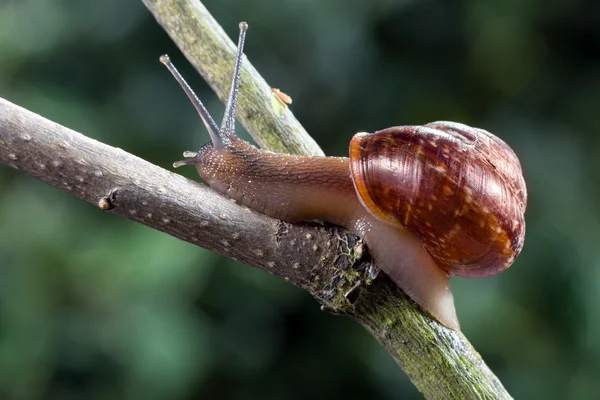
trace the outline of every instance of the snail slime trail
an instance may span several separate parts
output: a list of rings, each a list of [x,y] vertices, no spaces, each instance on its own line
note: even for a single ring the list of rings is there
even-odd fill
[[[350,141],[349,158],[297,156],[262,150],[236,137],[234,126],[244,41],[248,25],[242,21],[229,98],[221,126],[217,125],[202,103],[165,55],[160,58],[177,80],[199,113],[212,139],[196,152],[184,152],[186,158],[173,166],[195,165],[200,176],[215,190],[263,214],[286,221],[322,220],[345,227],[363,239],[377,264],[395,283],[442,324],[456,330],[460,329],[448,280],[453,275],[475,278],[491,276],[501,272],[511,265],[522,249],[525,233],[526,188],[518,158],[505,142],[485,130],[454,122],[439,121],[420,126],[396,126],[370,133],[358,133]]]

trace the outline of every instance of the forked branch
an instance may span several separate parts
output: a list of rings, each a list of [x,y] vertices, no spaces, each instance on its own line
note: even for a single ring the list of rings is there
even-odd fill
[[[398,362],[419,390],[429,399],[510,399],[509,394],[462,334],[445,328],[427,316],[382,273],[374,279],[373,267],[361,241],[336,227],[305,224],[287,224],[250,211],[200,185],[118,149],[98,142],[43,118],[0,98],[0,162],[74,195],[102,209],[285,278],[310,292],[326,309],[352,317],[364,325]],[[222,99],[226,97],[234,52],[234,46],[198,0],[143,0],[146,5],[193,63],[203,74]],[[238,115],[260,144],[274,150],[318,155],[321,151],[287,110],[280,110],[280,104],[271,94],[270,88],[251,66],[245,61]]]

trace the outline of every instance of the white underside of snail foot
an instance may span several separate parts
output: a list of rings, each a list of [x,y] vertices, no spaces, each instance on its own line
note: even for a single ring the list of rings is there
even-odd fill
[[[379,267],[410,297],[444,325],[455,330],[461,330],[456,313],[453,296],[450,290],[447,274],[438,267],[418,239],[409,232],[389,225],[376,219],[369,215],[356,220],[352,230],[365,240],[371,254]]]

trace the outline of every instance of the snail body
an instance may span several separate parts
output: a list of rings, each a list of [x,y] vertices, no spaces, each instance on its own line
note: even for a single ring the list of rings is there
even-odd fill
[[[261,213],[286,221],[320,220],[343,226],[362,237],[379,267],[414,300],[443,324],[453,329],[460,329],[448,280],[450,276],[483,277],[496,274],[508,268],[522,249],[525,230],[524,214],[527,194],[519,161],[508,145],[487,131],[452,122],[436,122],[420,126],[398,126],[371,133],[359,133],[350,141],[350,158],[297,156],[261,150],[237,137],[234,132],[235,114],[242,52],[247,24],[241,23],[233,81],[222,125],[219,129],[206,110],[165,55],[161,58],[182,86],[194,104],[213,138],[188,159],[174,163],[176,167],[188,164],[195,165],[200,176],[214,189]]]

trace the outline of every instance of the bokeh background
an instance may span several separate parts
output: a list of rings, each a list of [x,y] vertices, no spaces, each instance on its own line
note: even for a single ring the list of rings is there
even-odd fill
[[[233,38],[241,19],[251,23],[245,53],[267,80],[293,97],[293,112],[329,155],[345,155],[351,134],[402,124],[421,124],[436,120],[454,120],[488,129],[509,142],[521,159],[529,189],[525,250],[510,270],[498,276],[482,280],[451,280],[463,331],[516,399],[587,399],[600,397],[600,186],[600,2],[592,0],[507,1],[359,0],[204,0],[205,5]],[[0,165],[0,398],[5,399],[366,399],[415,399],[422,398],[399,368],[362,327],[347,319],[322,313],[314,300],[293,285],[149,229],[115,217],[6,167]],[[0,0],[0,96],[71,128],[167,168],[186,150],[200,145],[208,137],[196,113],[157,57],[167,51],[218,119],[223,107],[138,0]],[[194,178],[193,169],[180,172]]]

